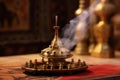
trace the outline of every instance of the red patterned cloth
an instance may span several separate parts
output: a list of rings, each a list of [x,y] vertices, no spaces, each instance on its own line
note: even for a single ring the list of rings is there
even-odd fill
[[[77,80],[90,78],[88,79],[93,78],[97,77],[95,78],[99,77],[100,78],[104,77],[104,79],[104,80],[108,79],[106,80],[111,80],[106,78],[105,77],[109,77],[107,78],[111,77],[112,79],[112,75],[114,78],[112,80],[115,79],[116,80],[117,77],[117,80],[120,80],[120,66],[114,65],[98,65],[96,66],[89,66],[88,70],[87,71],[76,75],[68,76],[64,76],[59,78],[59,80]],[[117,75],[116,78],[114,76]]]

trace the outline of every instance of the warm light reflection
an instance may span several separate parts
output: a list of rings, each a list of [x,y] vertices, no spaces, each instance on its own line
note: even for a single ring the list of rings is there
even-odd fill
[[[103,9],[103,4],[98,4],[95,9],[95,11],[98,11]]]
[[[81,8],[77,10],[76,10],[75,14],[76,16],[80,15],[83,11],[83,9]]]

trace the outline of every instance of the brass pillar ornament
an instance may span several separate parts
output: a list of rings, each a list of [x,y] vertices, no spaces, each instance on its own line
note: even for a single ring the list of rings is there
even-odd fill
[[[73,55],[67,50],[68,49],[62,48],[60,47],[58,43],[58,32],[59,26],[57,26],[57,18],[58,18],[56,15],[56,25],[54,27],[55,32],[54,37],[51,43],[51,45],[49,45],[49,47],[42,50],[40,54],[40,55],[42,58],[40,62],[36,59],[35,58],[34,63],[31,59],[28,63],[27,61],[26,64],[21,68],[25,71],[23,72],[34,75],[62,75],[75,73],[83,71],[85,71],[88,67],[84,61],[82,62],[79,58],[78,62],[74,62],[74,59],[71,59],[71,61],[67,61],[64,59],[69,58]]]
[[[96,43],[95,47],[92,53],[90,54],[95,57],[107,58],[114,57],[114,53],[113,52],[109,42],[110,40],[111,35],[112,27],[110,23],[110,20],[113,14],[115,9],[113,5],[108,2],[108,0],[102,0],[95,8],[95,14],[99,19],[98,23],[96,23],[93,27],[94,34]]]
[[[85,18],[88,19],[87,16],[89,15],[86,9],[88,6],[88,2],[90,1],[86,0],[79,0],[79,4],[80,2],[79,7],[79,8],[76,12],[76,14],[84,18],[84,19],[81,18],[81,19],[77,25],[76,28],[74,36],[76,37],[80,37],[80,38],[80,40],[78,41],[74,51],[76,53],[74,54],[81,55],[88,55],[89,54],[88,51],[88,33],[87,29],[88,31],[87,27],[88,25],[84,25],[84,23],[85,22],[82,22],[84,20],[85,21]],[[82,32],[82,28],[78,28],[78,27],[84,27],[84,29]],[[84,35],[84,37],[81,37],[82,36]],[[86,24],[87,24],[87,22],[85,23]],[[77,31],[77,27],[78,29]],[[83,15],[85,16],[82,16]],[[83,23],[83,26],[82,24]]]

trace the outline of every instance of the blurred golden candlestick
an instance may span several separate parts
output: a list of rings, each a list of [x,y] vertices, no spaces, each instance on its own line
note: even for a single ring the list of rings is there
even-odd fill
[[[115,7],[106,0],[102,0],[95,8],[95,14],[99,19],[98,23],[96,23],[93,27],[93,29],[94,33],[93,33],[95,38],[96,44],[94,49],[92,53],[90,54],[93,56],[98,57],[102,57],[107,58],[114,57],[114,54],[111,47],[109,41],[110,43],[110,38],[114,36],[110,33],[113,33],[111,32],[112,26],[110,23],[110,18],[111,20],[113,13],[114,15],[114,11]]]
[[[83,39],[79,40],[75,48],[75,54],[79,55],[83,54],[82,55],[90,54],[88,52],[88,31],[87,31],[83,33],[85,34],[85,35]],[[88,8],[90,1],[88,0],[79,0],[79,7],[76,11],[76,13],[75,11],[76,16],[81,15],[82,13],[85,14],[82,12],[84,12],[86,8]],[[78,30],[75,31],[75,36],[79,36],[78,37],[82,36],[81,32]],[[83,27],[87,27],[85,26],[83,26]],[[84,17],[86,16],[82,16]],[[79,27],[79,26],[78,25],[78,27]],[[87,29],[86,28],[86,30],[87,30]],[[81,26],[81,27],[82,27],[82,26]]]

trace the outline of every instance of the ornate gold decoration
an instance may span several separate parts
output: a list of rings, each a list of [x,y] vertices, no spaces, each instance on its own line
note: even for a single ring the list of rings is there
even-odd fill
[[[54,26],[55,32],[54,38],[51,43],[51,45],[47,48],[43,49],[40,54],[40,55],[42,58],[40,62],[36,59],[34,61],[30,60],[29,62],[25,62],[27,63],[21,68],[23,69],[25,73],[27,73],[35,75],[59,75],[70,74],[86,70],[88,66],[86,64],[83,60],[83,63],[79,58],[78,62],[75,62],[74,59],[71,59],[71,61],[67,61],[64,59],[69,58],[73,55],[69,52],[69,51],[65,49],[60,47],[58,43],[58,32],[59,26],[57,26],[57,15],[56,17],[56,25]]]
[[[110,20],[110,19],[114,12],[114,6],[111,4],[106,1],[108,0],[103,0],[96,6],[95,11],[95,13],[98,17],[99,18],[99,22],[96,24],[95,25],[93,28],[94,32],[95,39],[96,43],[96,45],[91,55],[97,57],[104,57],[108,58],[110,57],[114,57],[114,54],[111,47],[110,46],[109,39],[110,41],[111,33],[111,27],[112,27],[109,20]]]

